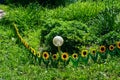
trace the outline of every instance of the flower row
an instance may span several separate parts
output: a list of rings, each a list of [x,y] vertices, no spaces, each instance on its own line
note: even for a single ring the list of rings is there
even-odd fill
[[[38,60],[41,65],[42,60],[47,67],[49,67],[47,66],[51,64],[53,67],[58,67],[59,63],[62,62],[64,66],[68,65],[70,61],[74,64],[72,65],[77,67],[79,63],[79,62],[88,63],[88,62],[91,56],[91,59],[95,62],[99,61],[98,60],[98,56],[100,56],[101,60],[103,60],[107,59],[108,54],[112,57],[116,55],[116,56],[119,55],[120,55],[120,42],[117,42],[116,46],[112,45],[111,45],[108,47],[103,46],[103,45],[99,47],[98,51],[97,49],[92,49],[91,51],[85,50],[83,50],[79,53],[74,53],[71,55],[70,55],[66,52],[59,52],[55,54],[53,54],[49,52],[45,52],[39,53],[39,52],[35,54],[33,54],[34,58],[35,56],[37,60],[38,58]]]

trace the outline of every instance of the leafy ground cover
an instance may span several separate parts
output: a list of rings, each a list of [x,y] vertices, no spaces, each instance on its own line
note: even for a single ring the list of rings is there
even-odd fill
[[[116,56],[112,58],[108,58],[106,62],[104,63],[94,63],[92,62],[86,65],[87,64],[81,64],[76,68],[73,67],[71,62],[67,67],[63,68],[45,68],[45,66],[44,65],[40,66],[37,64],[33,64],[29,56],[30,52],[26,49],[16,36],[14,28],[12,24],[14,21],[17,25],[20,33],[25,40],[33,47],[38,51],[41,49],[41,45],[46,48],[46,46],[45,42],[49,42],[47,43],[48,45],[50,40],[53,36],[50,35],[57,34],[62,34],[58,32],[67,28],[66,26],[71,27],[67,30],[70,31],[72,27],[74,29],[77,30],[79,26],[80,30],[86,32],[86,34],[82,36],[80,42],[84,43],[83,46],[94,44],[98,45],[99,44],[110,44],[115,41],[119,41],[120,39],[119,31],[120,17],[119,9],[120,7],[120,2],[117,0],[115,0],[114,4],[110,1],[105,3],[100,1],[96,2],[77,2],[73,4],[71,4],[65,7],[60,7],[53,9],[44,8],[37,4],[31,4],[26,7],[18,6],[16,7],[12,5],[8,6],[4,5],[0,5],[0,9],[1,9],[5,10],[6,14],[4,18],[0,21],[0,79],[10,80],[14,80],[18,79],[23,80],[33,80],[33,79],[37,80],[41,79],[42,80],[75,80],[92,79],[90,80],[96,79],[115,80],[113,79],[119,80],[120,78],[120,62],[119,64],[120,58]],[[104,21],[108,21],[108,25],[109,23],[108,18],[108,20],[104,20],[104,14],[103,16],[101,12],[105,12],[107,6],[108,10],[108,14],[110,15],[107,17],[111,16],[110,12],[109,11],[113,11],[112,5],[114,5],[116,12],[115,10],[114,12],[116,13],[114,19],[115,19],[115,23],[113,24],[112,29],[107,29],[111,24],[106,26],[104,25],[105,29],[109,30],[108,31],[108,32],[103,34],[99,34],[99,33],[103,33],[102,30],[102,24],[103,26],[102,20]],[[70,40],[71,41],[76,39],[69,36],[66,38]],[[114,40],[112,42],[110,38],[112,34],[113,35],[112,39]],[[78,37],[80,36],[73,34],[70,35]],[[86,26],[82,28],[78,25]],[[96,21],[98,21],[101,25],[97,24]],[[62,33],[66,33],[68,34],[66,30]],[[76,48],[81,50],[82,47],[78,48]],[[94,32],[94,30],[96,30],[99,32]],[[97,20],[100,19],[99,21]],[[90,23],[93,22],[92,24]],[[108,39],[107,41],[105,40]],[[73,45],[75,44],[70,44]]]

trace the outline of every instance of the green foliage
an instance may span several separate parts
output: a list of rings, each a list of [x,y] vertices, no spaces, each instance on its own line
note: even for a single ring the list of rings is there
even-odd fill
[[[20,6],[16,8],[14,6],[9,10],[11,11],[7,12],[5,18],[4,18],[1,20],[2,24],[9,25],[10,25],[14,22],[18,25],[20,32],[23,31],[28,30],[30,28],[34,28],[35,30],[36,27],[40,27],[41,23],[42,23],[41,19],[42,15],[40,14],[43,14],[44,8],[42,8],[39,4],[35,3],[31,4],[29,4],[26,8],[21,6]]]
[[[114,31],[110,31],[110,32],[101,37],[99,44],[109,46],[111,44],[115,44],[117,40],[118,42],[120,39],[120,34],[118,32]]]
[[[41,32],[44,33],[48,31],[49,31],[48,34],[42,34],[43,37],[40,38],[42,39],[44,38],[45,45],[48,46],[48,50],[49,50],[55,53],[57,50],[57,48],[53,45],[52,40],[56,35],[62,36],[64,40],[64,45],[63,43],[62,50],[64,51],[68,51],[66,52],[73,53],[74,51],[76,51],[74,52],[79,51],[79,47],[80,45],[84,45],[86,43],[83,41],[83,37],[87,34],[88,29],[87,31],[87,26],[84,24],[80,22],[72,21],[68,22],[63,22],[59,23],[60,25],[61,26],[57,26],[54,28],[49,28],[49,26],[46,27],[46,31],[45,29]]]
[[[10,7],[5,5],[0,4],[0,9],[5,10],[5,11],[10,9]]]
[[[64,8],[62,7],[55,9],[50,11],[50,13],[53,13],[51,14],[50,14],[52,18],[55,18],[65,20],[79,20],[85,22],[85,23],[90,20],[93,16],[97,16],[97,15],[100,11],[104,10],[105,6],[106,5],[100,2],[99,3],[93,2],[76,2],[78,3],[71,4]]]
[[[71,63],[63,69],[64,68],[53,69],[55,68],[49,68],[47,69],[43,67],[46,67],[42,65],[40,66],[31,64],[32,59],[27,56],[31,53],[23,46],[23,45],[17,42],[17,36],[15,36],[14,30],[11,25],[13,21],[17,24],[20,31],[20,33],[25,40],[33,47],[37,50],[39,50],[39,39],[44,38],[45,42],[42,43],[44,44],[47,42],[52,41],[52,38],[57,34],[61,36],[61,34],[64,36],[71,41],[74,45],[73,45],[69,42],[72,48],[73,47],[77,44],[74,44],[74,42],[81,41],[83,45],[92,44],[93,42],[93,44],[97,42],[101,44],[109,44],[113,43],[110,41],[120,40],[119,35],[120,27],[119,29],[120,21],[120,13],[115,16],[115,23],[113,23],[113,27],[109,29],[108,33],[102,35],[97,32],[97,30],[101,29],[101,26],[99,26],[99,23],[95,23],[94,19],[95,19],[99,12],[104,11],[105,7],[105,3],[103,2],[97,4],[103,4],[96,7],[98,7],[98,13],[94,13],[93,9],[96,9],[94,5],[95,3],[90,3],[91,6],[89,6],[89,2],[82,3],[78,2],[77,5],[71,4],[71,5],[64,8],[62,7],[50,10],[49,9],[45,9],[37,5],[33,4],[25,8],[20,6],[18,7],[15,6],[10,9],[9,10],[4,7],[0,8],[6,10],[6,17],[1,20],[0,21],[0,79],[11,80],[21,79],[24,80],[32,80],[36,79],[49,80],[63,80],[67,79],[70,80],[91,79],[91,80],[98,79],[102,79],[100,80],[107,79],[112,79],[112,80],[116,79],[120,80],[120,72],[119,67],[120,69],[120,62],[119,64],[120,58],[118,57],[108,58],[106,62],[103,64],[93,64],[86,65],[78,64],[78,68],[74,69],[71,65]],[[114,5],[118,8],[120,8],[119,4],[120,4],[119,0],[115,0],[116,2]],[[89,18],[93,21],[90,22],[93,24],[97,24],[94,26],[90,24],[89,26],[88,22],[90,21]],[[45,36],[44,37],[41,33],[41,29],[43,32]],[[88,16],[91,12],[92,13],[92,17],[90,14],[90,17]],[[57,48],[53,46],[52,49],[56,49]],[[82,7],[83,6],[84,8],[82,9],[78,9]],[[52,43],[47,44],[52,46]],[[104,18],[103,14],[100,15],[103,17]],[[83,5],[86,4],[85,8]],[[80,21],[84,22],[85,23],[81,23]],[[87,13],[87,9],[89,13]],[[86,18],[86,14],[88,14],[87,16]],[[67,35],[70,37],[66,37]],[[81,47],[82,45],[78,46]],[[106,13],[109,14],[109,12]],[[81,6],[79,7],[76,6]],[[78,19],[77,17],[78,14]],[[79,21],[76,20],[81,20]],[[77,35],[75,34],[78,33]]]
[[[101,35],[100,36],[110,32],[110,31],[114,30],[115,20],[116,15],[118,14],[120,10],[116,8],[113,8],[109,9],[111,8],[106,8],[103,12],[99,13],[97,17],[93,23],[94,25],[95,24],[97,30],[96,33],[97,35]],[[96,23],[94,23],[94,22],[95,22]]]
[[[119,33],[120,29],[119,27],[120,23],[120,12],[117,16],[116,14],[115,21],[115,23],[114,30]]]
[[[118,14],[120,13],[120,9],[115,7],[111,7],[113,8],[107,8],[103,11],[99,13],[95,19],[90,22],[91,25],[92,23],[92,26],[90,30],[90,32],[98,37],[98,39],[96,41],[97,44],[103,44],[107,46],[108,45],[113,43],[118,40],[119,40],[120,35],[118,34],[119,32],[119,27],[118,29],[119,21],[118,17],[119,15]],[[117,22],[116,20],[117,17]]]
[[[5,25],[11,25],[12,22],[14,22],[18,25],[19,31],[20,33],[24,33],[23,36],[28,37],[27,30],[32,29],[30,32],[33,31],[33,34],[29,34],[32,35],[36,35],[37,37],[40,35],[39,39],[40,39],[40,42],[43,46],[45,43],[45,47],[47,47],[47,49],[53,52],[55,51],[56,53],[57,49],[57,48],[53,46],[52,41],[53,37],[57,35],[64,37],[65,41],[64,45],[63,46],[63,51],[68,51],[71,53],[78,51],[81,47],[81,45],[84,46],[88,47],[93,44],[101,44],[103,43],[107,45],[113,41],[107,42],[105,41],[104,34],[105,34],[110,37],[111,37],[109,34],[112,34],[108,32],[112,32],[116,34],[116,36],[119,36],[118,31],[119,33],[119,10],[118,6],[115,5],[114,4],[112,8],[112,2],[109,2],[109,4],[99,1],[95,2],[89,1],[85,2],[78,2],[69,5],[64,8],[62,7],[57,8],[52,10],[41,7],[38,3],[32,3],[25,7],[20,6],[15,8],[15,6],[13,6],[3,19],[1,21],[2,24]],[[28,40],[33,44],[34,44],[33,46],[37,45],[37,43],[35,43],[31,40]],[[37,36],[34,32],[36,31],[36,29],[39,34]],[[64,48],[67,46],[69,46],[68,50]],[[115,40],[118,40],[119,37],[115,39]],[[39,42],[39,40],[34,39],[38,42]],[[39,27],[40,29],[41,30],[37,30]],[[81,26],[85,26],[84,28]],[[113,38],[113,40],[115,36],[111,38]],[[31,38],[30,35],[29,38]],[[54,50],[52,49],[55,48]]]

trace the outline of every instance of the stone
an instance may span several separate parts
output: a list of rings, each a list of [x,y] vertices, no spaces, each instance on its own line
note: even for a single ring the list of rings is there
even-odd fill
[[[2,10],[0,10],[0,20],[5,14],[6,13]]]
[[[0,9],[0,13],[3,13],[5,11],[1,10]]]

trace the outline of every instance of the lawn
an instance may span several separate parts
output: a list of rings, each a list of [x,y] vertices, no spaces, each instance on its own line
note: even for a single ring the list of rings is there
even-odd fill
[[[70,4],[64,7],[59,7],[50,9],[45,7],[43,7],[36,3],[34,4],[32,3],[25,7],[18,5],[20,6],[10,5],[1,5],[0,3],[0,9],[5,10],[6,14],[3,19],[0,20],[0,80],[90,80],[120,80],[120,55],[115,56],[111,57],[109,54],[107,59],[103,62],[100,61],[101,59],[96,63],[90,60],[88,64],[83,63],[79,62],[78,67],[73,66],[71,60],[68,65],[64,67],[61,63],[58,68],[54,68],[50,66],[47,69],[43,61],[41,65],[39,65],[37,61],[35,62],[33,58],[30,55],[32,54],[30,50],[29,50],[22,44],[20,39],[17,35],[13,24],[14,22],[16,24],[20,34],[25,41],[38,52],[45,49],[46,50],[51,51],[51,50],[55,52],[57,49],[52,43],[53,36],[58,35],[62,35],[65,41],[65,42],[62,49],[63,51],[67,51],[71,54],[73,50],[77,52],[79,52],[83,49],[91,48],[95,48],[103,44],[107,46],[112,44],[116,45],[115,44],[116,41],[120,41],[120,36],[119,32],[120,30],[119,26],[120,22],[120,14],[119,10],[120,8],[120,4],[119,0],[115,0],[114,3],[110,2],[105,2],[107,3],[101,1],[95,2],[92,1],[88,2],[89,1],[83,2],[78,2]],[[116,16],[113,18],[111,14]],[[71,45],[75,45],[71,49]],[[65,45],[69,42],[70,45]],[[72,32],[72,30],[75,30],[76,32]],[[63,49],[65,48],[70,48],[68,49]],[[106,21],[106,24],[103,23]],[[105,16],[107,16],[107,20],[106,18]],[[107,8],[108,12],[106,10]],[[52,45],[52,50],[51,48]]]

